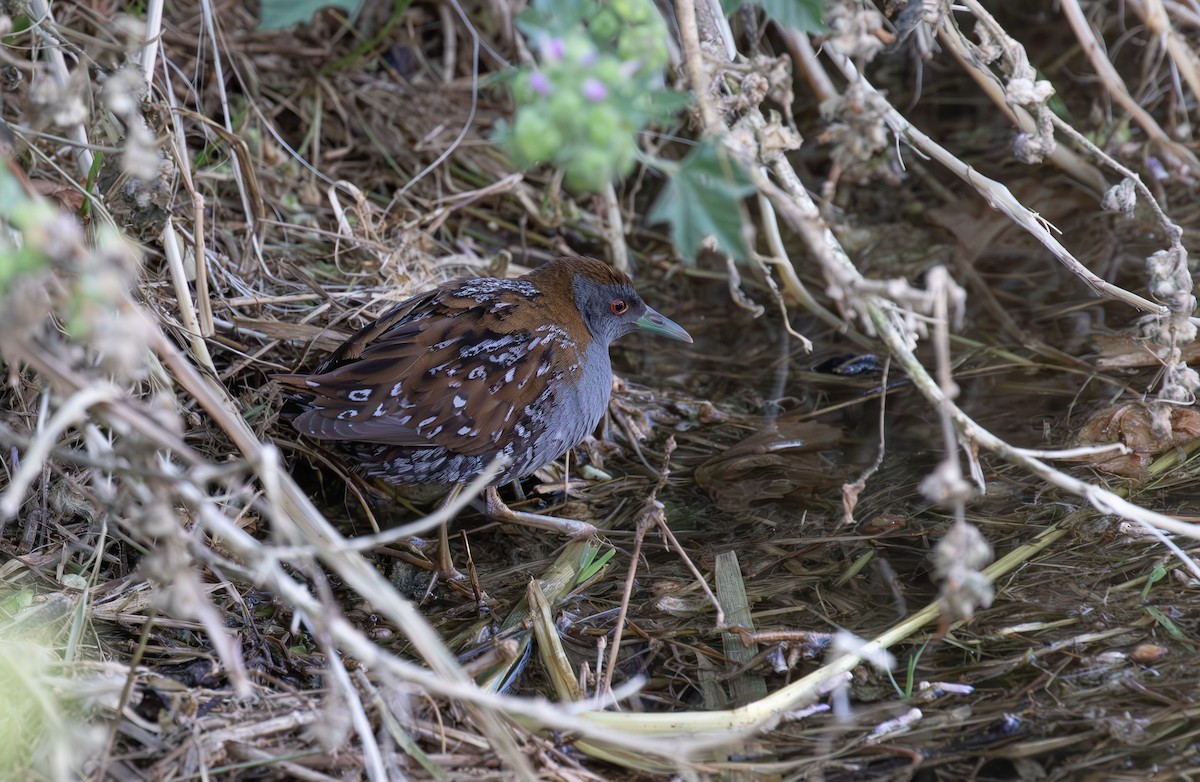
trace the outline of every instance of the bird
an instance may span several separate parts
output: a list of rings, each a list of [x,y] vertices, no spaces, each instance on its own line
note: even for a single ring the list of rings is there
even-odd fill
[[[452,280],[400,302],[346,340],[310,372],[274,376],[299,410],[290,420],[296,431],[312,439],[331,442],[357,472],[393,485],[462,487],[500,457],[505,465],[487,488],[488,516],[576,534],[594,527],[538,514],[513,512],[500,499],[496,487],[524,478],[569,451],[594,431],[607,410],[613,378],[608,346],[622,336],[638,331],[692,344],[688,331],[645,304],[626,274],[601,261],[579,255],[553,259],[516,278],[471,277]],[[439,571],[453,577],[443,524]]]

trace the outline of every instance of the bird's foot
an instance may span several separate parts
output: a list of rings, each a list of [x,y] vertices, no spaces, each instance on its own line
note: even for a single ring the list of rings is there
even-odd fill
[[[428,600],[439,581],[457,581],[462,580],[466,577],[454,567],[448,543],[447,524],[442,524],[439,529],[439,544],[437,561],[430,573],[430,579],[421,602],[423,603]]]
[[[491,520],[520,524],[553,531],[576,540],[590,539],[597,536],[597,528],[588,522],[514,510],[508,507],[500,497],[495,486],[487,488],[486,496],[486,514]]]

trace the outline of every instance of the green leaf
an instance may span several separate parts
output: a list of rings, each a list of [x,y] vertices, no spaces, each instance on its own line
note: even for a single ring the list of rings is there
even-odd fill
[[[742,231],[742,212],[739,201],[754,190],[747,176],[725,150],[712,142],[705,142],[696,148],[680,164],[668,164],[664,161],[653,161],[654,166],[668,174],[666,185],[647,215],[648,223],[668,223],[671,239],[682,258],[694,259],[703,239],[714,236],[719,250],[739,260],[747,260],[749,253]]]
[[[529,37],[536,39],[538,35],[561,36],[591,18],[597,12],[598,6],[595,0],[534,0],[529,7],[518,15],[516,20],[518,28]]]
[[[693,95],[689,92],[680,92],[668,89],[647,90],[636,98],[631,110],[642,114],[639,118],[662,123],[670,122],[681,110],[689,107],[693,102]]]
[[[1145,600],[1154,584],[1167,576],[1167,569],[1161,564],[1156,564],[1149,576],[1141,594],[1141,598]]]
[[[259,30],[272,30],[290,27],[297,24],[309,22],[322,8],[335,7],[343,10],[349,14],[354,14],[362,4],[364,0],[261,0],[261,10]]]
[[[1154,620],[1157,624],[1163,628],[1171,637],[1182,640],[1186,640],[1186,637],[1180,628],[1158,608],[1151,606],[1145,606],[1144,609]]]
[[[821,0],[758,0],[753,4],[758,6],[772,19],[782,26],[795,29],[807,33],[818,33],[826,30],[821,18],[823,7]],[[722,7],[726,15],[731,15],[746,3],[741,0],[721,0]]]
[[[606,550],[597,560],[596,555],[599,551],[599,547],[589,541],[585,546],[580,558],[580,572],[576,580],[576,584],[583,584],[597,574],[615,556],[616,550],[611,548]]]

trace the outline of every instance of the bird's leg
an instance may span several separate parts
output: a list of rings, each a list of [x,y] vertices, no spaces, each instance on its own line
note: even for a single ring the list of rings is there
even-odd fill
[[[436,564],[430,575],[430,580],[423,598],[422,602],[429,597],[439,580],[451,581],[464,579],[464,575],[453,566],[448,543],[448,523],[444,523],[439,526],[439,544],[437,560]],[[463,489],[463,484],[455,484],[442,502],[441,507],[446,507],[456,499]]]
[[[597,530],[595,526],[587,522],[533,513],[512,510],[502,501],[495,486],[489,486],[486,491],[486,515],[493,520],[515,523],[542,529],[551,530],[575,539],[588,539],[596,536]]]
[[[449,580],[462,580],[465,576],[459,571],[453,565],[448,543],[448,523],[443,523],[439,528],[439,547],[437,567],[434,575]]]

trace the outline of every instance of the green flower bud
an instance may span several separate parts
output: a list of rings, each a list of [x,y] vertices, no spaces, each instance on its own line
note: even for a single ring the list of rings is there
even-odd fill
[[[644,23],[653,18],[657,12],[650,0],[611,0],[610,7],[619,17],[627,23],[635,25]]]
[[[586,120],[586,108],[587,104],[583,96],[578,91],[559,89],[549,98],[547,114],[550,121],[557,127],[563,138],[576,139],[583,131]]]
[[[552,160],[558,153],[563,144],[563,136],[556,126],[538,112],[527,108],[518,112],[512,131],[511,144],[516,162],[524,167]]]
[[[667,33],[660,25],[642,25],[635,27],[630,27],[623,31],[618,39],[617,50],[619,56],[624,60],[639,60],[646,69],[658,71],[668,63],[670,55],[666,37]]]
[[[597,192],[601,190],[611,181],[612,171],[608,154],[603,150],[592,148],[580,150],[566,166],[565,173],[565,181],[568,187],[577,191]]]
[[[588,22],[588,28],[596,39],[602,41],[610,41],[621,32],[623,25],[620,17],[609,8],[601,8]]]

